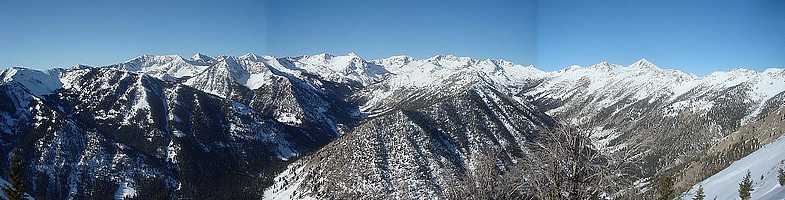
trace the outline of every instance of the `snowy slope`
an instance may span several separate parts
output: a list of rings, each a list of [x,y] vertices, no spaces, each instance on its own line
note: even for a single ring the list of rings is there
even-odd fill
[[[248,79],[250,75],[245,66],[241,65],[236,57],[227,56],[229,57],[219,57],[216,63],[197,75],[187,80],[185,84],[199,89],[203,91],[223,97],[231,96],[234,91],[233,87],[238,84],[243,85]]]
[[[707,199],[711,199],[715,197],[718,199],[738,199],[738,184],[743,178],[748,170],[751,172],[751,176],[754,183],[753,186],[754,190],[751,194],[753,199],[764,200],[778,200],[785,199],[785,187],[779,185],[777,178],[779,168],[785,169],[785,137],[781,137],[776,141],[766,145],[749,155],[735,162],[727,168],[695,185],[688,192],[684,193],[683,200],[691,199],[694,195],[699,185],[703,186]]]
[[[49,94],[62,87],[62,84],[58,80],[59,69],[54,69],[46,71],[41,71],[19,67],[14,67],[0,71],[0,84],[4,84],[14,82],[21,84],[33,94],[39,96]]]
[[[51,94],[61,88],[61,83],[58,81],[56,73],[59,70],[51,70],[48,72],[43,72],[36,70],[16,67],[0,71],[0,136],[16,135],[16,131],[25,127],[30,120],[31,114],[29,109],[33,102],[40,101],[43,95]],[[0,146],[9,144],[14,142],[12,140],[4,139],[0,141]]]

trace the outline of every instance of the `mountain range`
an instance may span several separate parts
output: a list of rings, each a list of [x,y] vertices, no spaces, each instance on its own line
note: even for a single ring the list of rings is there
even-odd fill
[[[752,194],[755,199],[780,199],[785,197],[785,189],[775,184],[776,170],[785,166],[781,153],[767,153],[780,148],[785,126],[785,69],[748,70],[740,69],[697,76],[677,70],[660,68],[644,58],[627,66],[602,62],[589,66],[571,66],[558,71],[546,72],[529,65],[520,65],[501,60],[439,55],[424,59],[400,56],[368,61],[356,54],[340,55],[323,54],[291,57],[249,55],[212,57],[198,53],[191,57],[146,55],[108,66],[78,66],[46,70],[12,67],[0,72],[0,171],[8,171],[12,154],[23,156],[27,195],[37,199],[163,199],[184,198],[207,199],[452,199],[461,197],[465,192],[532,160],[533,147],[554,129],[563,126],[579,127],[590,133],[591,147],[605,155],[633,152],[639,170],[629,173],[635,177],[628,192],[651,197],[661,177],[673,178],[675,187],[688,200],[700,184],[707,188],[707,196],[732,197],[736,191],[708,188],[737,184],[741,173],[728,173],[748,169],[763,179]]]

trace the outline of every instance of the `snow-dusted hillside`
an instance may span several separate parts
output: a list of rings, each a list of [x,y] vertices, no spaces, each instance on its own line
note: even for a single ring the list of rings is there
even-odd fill
[[[500,92],[496,84],[476,74],[468,73],[450,77],[455,80],[440,84],[455,84],[455,87],[441,87],[434,83],[433,88],[453,88],[438,98],[405,98],[397,97],[398,101],[385,102],[387,111],[370,117],[352,131],[314,153],[297,161],[275,179],[276,183],[265,191],[265,199],[393,199],[397,198],[412,199],[450,199],[460,197],[463,192],[486,179],[480,174],[497,173],[496,168],[509,168],[520,162],[526,162],[527,143],[532,141],[545,129],[555,125],[552,119],[528,105],[517,102],[505,93]]]
[[[707,199],[738,199],[738,184],[744,177],[749,170],[754,184],[753,183],[752,199],[757,200],[778,200],[785,199],[785,186],[781,186],[778,180],[778,169],[785,169],[785,137],[781,137],[775,141],[762,147],[756,151],[741,159],[735,162],[725,169],[702,181],[683,194],[683,200],[692,199],[697,190],[699,185],[703,186]]]

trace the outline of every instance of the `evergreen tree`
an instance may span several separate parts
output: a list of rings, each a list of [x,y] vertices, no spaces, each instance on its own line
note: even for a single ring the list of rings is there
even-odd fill
[[[779,172],[778,175],[779,184],[782,186],[785,186],[785,169],[784,171],[781,167],[778,171]]]
[[[660,200],[671,200],[675,198],[675,192],[673,188],[673,183],[672,179],[668,176],[664,176],[660,178],[658,187],[657,191],[658,195],[657,199]]]
[[[23,176],[24,178],[24,167],[23,160],[22,156],[20,152],[16,152],[11,155],[10,171],[8,175],[9,179],[11,185],[2,189],[5,193],[9,200],[20,200],[24,199],[24,194],[25,188],[24,181]]]
[[[695,197],[694,195],[693,200],[705,200],[703,199],[707,196],[704,194],[704,190],[702,186],[703,185],[700,185],[697,191]]]
[[[739,197],[743,200],[747,200],[751,199],[751,191],[755,191],[752,187],[753,182],[751,179],[751,172],[748,170],[746,175],[743,180],[739,184],[739,190],[738,188],[739,193]]]

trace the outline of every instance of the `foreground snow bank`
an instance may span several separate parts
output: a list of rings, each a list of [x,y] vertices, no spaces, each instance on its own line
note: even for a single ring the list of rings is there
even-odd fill
[[[682,196],[683,200],[692,199],[699,185],[703,185],[707,199],[738,199],[738,184],[746,174],[747,170],[750,171],[754,182],[753,187],[755,190],[751,193],[752,199],[761,200],[778,200],[785,199],[785,187],[779,185],[778,178],[778,168],[785,168],[785,135],[773,142],[762,147],[758,150],[747,156],[735,162],[727,168],[701,182],[693,187]]]

